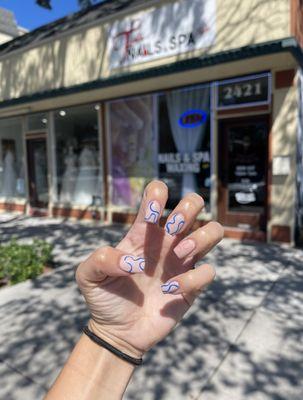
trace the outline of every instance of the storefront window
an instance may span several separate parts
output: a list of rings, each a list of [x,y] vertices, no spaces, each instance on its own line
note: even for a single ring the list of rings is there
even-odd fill
[[[23,139],[22,130],[22,123],[20,118],[8,119],[0,120],[0,196],[6,198],[25,197],[25,180],[24,157]]]
[[[109,129],[112,149],[111,160],[112,190],[111,201],[113,205],[125,206],[136,208],[139,204],[141,200],[142,192],[147,182],[157,175],[156,170],[156,136],[153,127],[153,100],[152,96],[144,96],[124,99],[108,103],[109,119]]]
[[[62,203],[85,205],[102,204],[102,175],[98,135],[98,128],[97,107],[93,105],[82,106],[62,109],[55,112],[55,131],[57,179],[57,200]]]
[[[45,131],[47,127],[48,123],[48,117],[46,113],[36,113],[38,114],[33,114],[28,116],[27,119],[27,130],[30,131]]]
[[[210,90],[209,86],[195,88],[170,91],[164,94],[159,95],[158,99],[159,141],[158,161],[159,169],[159,178],[166,182],[169,188],[170,192],[169,200],[167,204],[167,208],[173,208],[186,193],[193,192],[197,192],[203,196],[205,203],[206,209],[209,210],[210,193]]]

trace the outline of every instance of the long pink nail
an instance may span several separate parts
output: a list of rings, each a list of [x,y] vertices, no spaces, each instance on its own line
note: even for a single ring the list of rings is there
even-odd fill
[[[142,257],[135,257],[131,255],[126,255],[121,257],[120,261],[119,266],[123,271],[126,271],[130,273],[139,273],[144,271],[145,265],[145,259]]]
[[[160,215],[161,207],[157,200],[153,200],[148,203],[145,215],[145,221],[153,224],[157,223],[159,219]]]
[[[183,258],[190,254],[195,248],[196,246],[195,242],[191,239],[186,239],[182,241],[174,248],[174,251],[178,258]]]

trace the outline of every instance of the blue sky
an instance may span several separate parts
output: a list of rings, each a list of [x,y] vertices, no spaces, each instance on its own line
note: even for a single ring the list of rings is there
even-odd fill
[[[79,10],[78,4],[77,0],[52,0],[52,5],[53,9],[49,10],[39,7],[34,0],[0,0],[0,7],[5,8],[14,12],[18,25],[30,30],[62,17],[69,14]]]

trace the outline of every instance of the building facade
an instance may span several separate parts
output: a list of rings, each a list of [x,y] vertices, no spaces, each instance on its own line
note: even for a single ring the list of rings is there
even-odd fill
[[[163,0],[157,1],[116,0],[108,1],[35,30],[0,46],[0,209],[36,215],[62,216],[76,218],[95,218],[105,221],[131,222],[139,205],[143,188],[154,177],[167,182],[170,194],[167,210],[173,208],[182,195],[194,190],[205,198],[205,209],[199,218],[201,224],[213,218],[224,224],[227,236],[294,243],[298,217],[298,171],[302,162],[298,152],[300,129],[300,66],[303,60],[302,10],[300,0]]]

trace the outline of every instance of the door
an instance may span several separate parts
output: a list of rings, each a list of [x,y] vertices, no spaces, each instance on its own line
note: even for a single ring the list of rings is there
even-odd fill
[[[48,183],[47,150],[46,137],[37,137],[35,138],[27,138],[27,143],[28,174],[29,188],[30,205],[35,208],[46,208],[48,204]]]
[[[222,120],[219,126],[219,195],[218,214],[219,220],[223,225],[246,229],[265,231],[266,227],[267,193],[267,170],[268,148],[268,128],[269,130],[268,118],[263,116],[258,116],[251,118],[245,118],[234,120]]]

